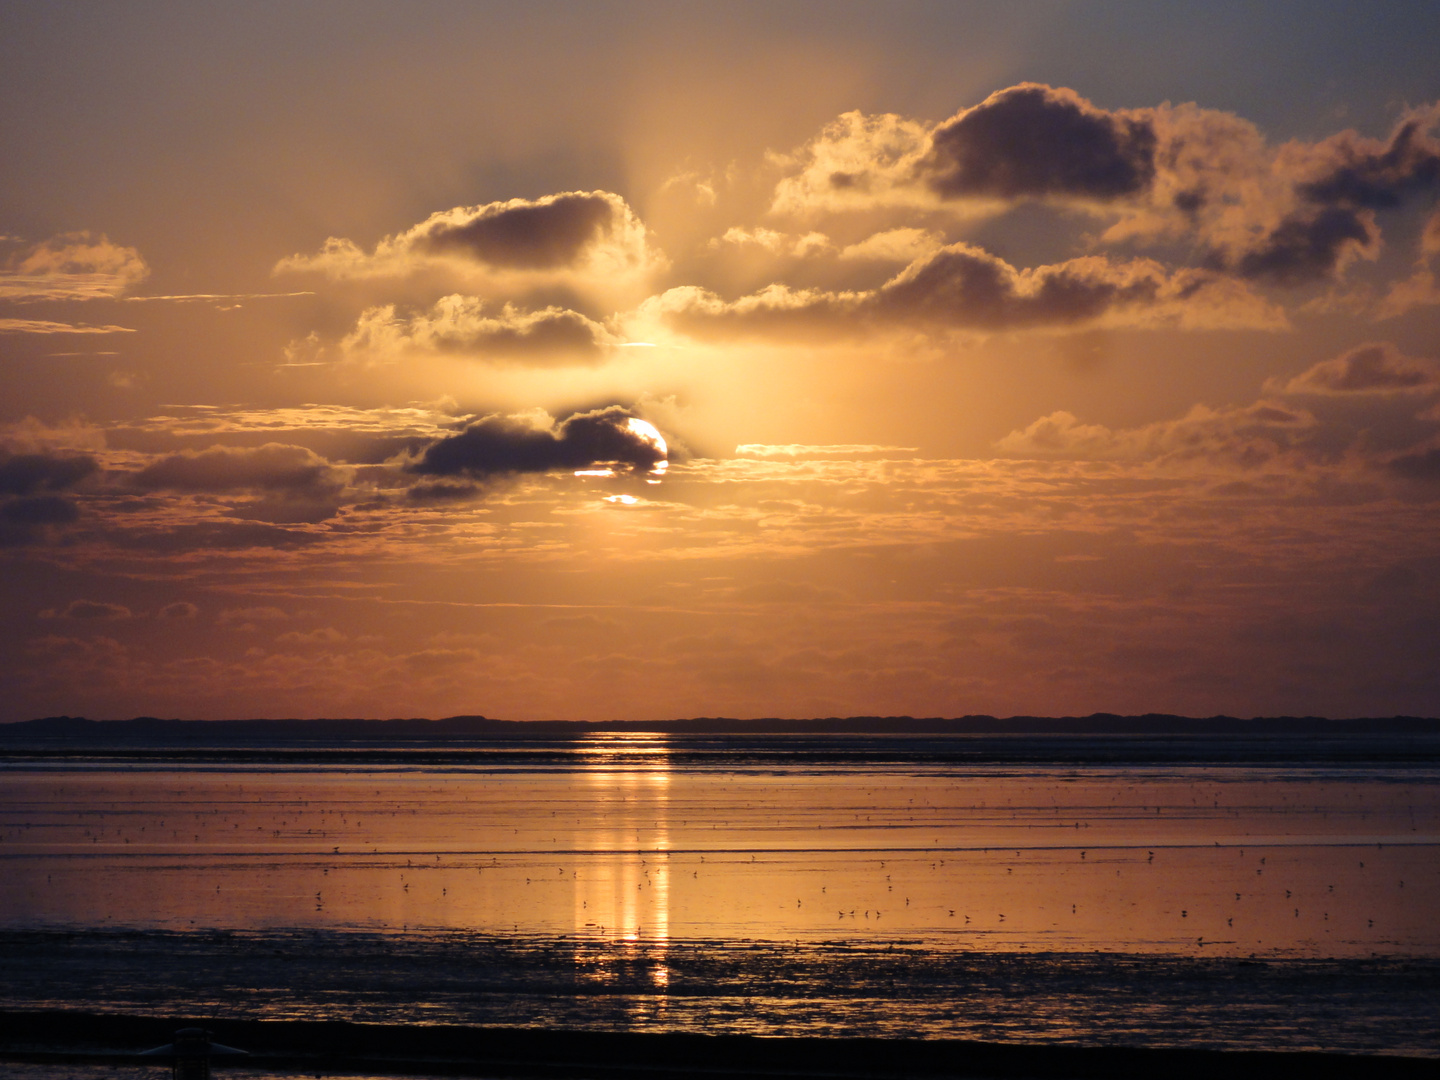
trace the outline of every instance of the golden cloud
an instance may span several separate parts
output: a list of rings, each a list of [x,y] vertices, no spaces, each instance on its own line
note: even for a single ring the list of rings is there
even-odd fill
[[[1254,467],[1266,463],[1298,447],[1317,430],[1318,420],[1307,411],[1264,400],[1242,407],[1214,408],[1197,404],[1182,418],[1157,422],[1130,429],[1113,430],[1102,425],[1082,423],[1067,411],[1056,411],[999,440],[994,447],[1005,456],[1034,458],[1147,460],[1174,463],[1196,462]]]
[[[552,194],[536,200],[516,199],[440,211],[404,232],[384,237],[369,254],[350,239],[330,237],[317,254],[291,256],[277,263],[275,273],[312,272],[337,280],[402,278],[426,271],[473,284],[484,284],[503,291],[557,283],[598,290],[641,283],[666,265],[665,256],[651,245],[646,228],[621,196],[601,191]]]
[[[0,333],[53,334],[91,334],[134,333],[134,329],[116,325],[95,325],[79,323],[68,323],[49,320],[13,318],[0,318]]]
[[[1283,313],[1241,283],[1202,269],[1168,272],[1160,263],[1145,258],[1116,263],[1102,256],[1087,256],[1057,264],[1021,270],[974,246],[959,242],[918,259],[877,289],[843,291],[795,289],[780,283],[731,302],[696,286],[675,288],[641,305],[639,316],[702,339],[746,335],[844,335],[878,329],[919,327],[984,333],[1026,329],[1066,329],[1085,326],[1174,326],[1190,329],[1226,328],[1277,329],[1287,326]]]
[[[479,298],[453,294],[439,299],[428,312],[401,314],[395,305],[376,306],[362,311],[354,330],[339,343],[345,356],[371,362],[387,362],[418,354],[442,354],[547,366],[598,362],[618,340],[604,326],[577,312],[554,306],[529,312],[509,303],[496,307]]]
[[[1375,259],[1381,242],[1375,211],[1394,208],[1440,190],[1440,104],[1408,112],[1384,141],[1346,130],[1315,143],[1296,141],[1272,148],[1254,125],[1231,114],[1187,104],[1120,110],[1102,110],[1071,90],[1027,82],[1004,90],[934,126],[892,115],[844,114],[794,154],[773,159],[786,173],[776,185],[771,214],[803,218],[882,211],[903,216],[946,214],[963,218],[994,216],[1025,202],[1040,201],[1111,220],[1098,239],[1103,243],[1184,241],[1200,254],[1202,266],[1290,287],[1341,276],[1356,259]]]
[[[149,275],[149,268],[136,249],[115,244],[103,234],[78,231],[59,235],[13,253],[0,271],[0,299],[18,301],[88,300],[118,298]]]

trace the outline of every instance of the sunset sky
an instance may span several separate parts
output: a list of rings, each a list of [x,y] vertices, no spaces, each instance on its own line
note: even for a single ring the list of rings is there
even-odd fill
[[[1440,713],[1440,7],[1432,3],[768,3],[9,3],[0,7],[0,717],[489,716],[511,719],[1117,713],[1379,715]]]

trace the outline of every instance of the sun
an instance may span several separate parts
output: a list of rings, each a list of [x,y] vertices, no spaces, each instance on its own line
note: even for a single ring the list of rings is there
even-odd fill
[[[659,454],[659,459],[650,471],[650,476],[657,478],[664,475],[668,467],[668,447],[662,435],[654,425],[642,419],[632,417],[627,419],[627,429],[634,435],[653,446]],[[650,483],[659,483],[658,479],[651,479]]]
[[[642,419],[632,417],[627,419],[627,429],[633,434],[654,446],[661,455],[668,455],[668,447],[662,435],[654,425]]]

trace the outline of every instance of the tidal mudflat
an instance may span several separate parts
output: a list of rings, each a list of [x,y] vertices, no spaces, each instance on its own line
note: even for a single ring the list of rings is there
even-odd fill
[[[574,740],[447,747],[149,748],[11,755],[0,775],[0,1007],[374,1021],[1232,1047],[1283,1047],[1440,1055],[1440,771],[1435,753],[1262,753],[1238,744],[1221,753],[1114,741],[1076,756],[1058,742],[1019,753],[961,738],[744,739],[605,734]]]

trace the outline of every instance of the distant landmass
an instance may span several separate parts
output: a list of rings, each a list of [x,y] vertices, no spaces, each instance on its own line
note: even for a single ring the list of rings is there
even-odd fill
[[[680,735],[847,734],[1156,735],[1439,735],[1440,718],[1399,716],[1377,718],[1271,717],[1242,718],[1223,716],[1200,718],[1165,714],[1123,715],[1099,713],[1078,717],[1058,717],[970,715],[952,718],[918,718],[906,716],[865,716],[798,719],[705,717],[659,721],[515,721],[466,714],[439,719],[409,718],[377,719],[358,718],[181,720],[150,717],[97,721],[81,717],[57,716],[0,724],[0,740],[35,739],[133,739],[310,741],[314,740],[405,741],[439,742],[491,738],[520,739],[553,739],[608,732],[651,732]]]

